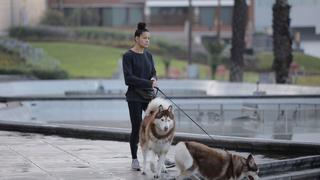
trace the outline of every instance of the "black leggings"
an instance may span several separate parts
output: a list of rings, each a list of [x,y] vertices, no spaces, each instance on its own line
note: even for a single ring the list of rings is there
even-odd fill
[[[137,154],[139,138],[139,134],[140,126],[142,119],[142,110],[146,110],[148,103],[138,102],[134,102],[128,101],[128,104],[130,117],[132,129],[130,137],[130,147],[131,151],[132,159],[137,159]]]

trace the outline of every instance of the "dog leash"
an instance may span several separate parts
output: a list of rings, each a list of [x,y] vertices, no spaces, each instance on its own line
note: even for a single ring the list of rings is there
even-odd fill
[[[158,95],[158,91],[159,92],[164,95],[164,97],[172,102],[181,112],[185,115],[195,124],[208,136],[209,136],[209,138],[213,141],[215,141],[215,139],[204,129],[195,121],[182,109],[173,101],[161,90],[160,89],[159,87],[155,87],[155,88],[157,91],[156,95],[157,93]]]

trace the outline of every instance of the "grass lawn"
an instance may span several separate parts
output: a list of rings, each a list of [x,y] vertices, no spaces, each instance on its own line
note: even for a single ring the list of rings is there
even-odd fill
[[[299,64],[301,68],[302,68],[307,72],[311,73],[312,72],[319,72],[320,66],[320,58],[315,57],[311,56],[301,53],[295,53],[297,52],[293,53],[293,62]],[[260,69],[271,69],[272,64],[273,60],[273,54],[270,52],[263,52],[265,53],[260,53],[257,55],[258,63],[259,64],[258,67]]]
[[[299,65],[300,69],[301,70],[305,72],[306,74],[311,73],[319,73],[320,65],[320,58],[315,57],[307,55],[302,53],[294,52],[293,55],[293,63],[295,63]],[[264,52],[266,53],[261,53],[257,55],[259,69],[268,70],[270,70],[272,65],[273,59],[273,54],[270,52]],[[296,79],[295,83],[299,85],[316,86],[320,86],[320,75],[312,75],[308,76],[300,76]]]
[[[259,80],[259,76],[258,73],[252,72],[244,72],[243,78],[243,82],[246,82],[255,83]],[[225,76],[218,76],[214,77],[217,79],[215,80],[222,81],[229,81],[229,75],[230,71],[228,70],[227,69],[224,75]]]
[[[66,70],[69,74],[71,78],[111,78],[113,73],[117,70],[118,65],[118,61],[122,58],[122,54],[127,50],[110,47],[96,45],[86,44],[82,44],[59,42],[31,42],[32,46],[38,48],[42,48],[48,55],[60,60],[62,68]],[[165,77],[164,63],[162,57],[154,55],[154,59],[156,66],[157,73],[159,77]],[[172,59],[170,67],[173,67],[180,70],[181,72],[185,71],[187,63],[183,61],[179,61],[175,59]],[[200,78],[206,78],[205,70],[205,66],[200,65]]]
[[[72,43],[56,42],[31,42],[32,45],[37,48],[42,48],[48,55],[60,60],[62,68],[66,70],[69,74],[71,78],[78,78],[85,77],[92,78],[107,77],[111,77],[113,72],[115,71],[118,63],[118,61],[121,57],[123,50],[114,48],[95,45],[81,44]]]
[[[70,78],[111,78],[113,73],[117,70],[119,61],[126,49],[120,49],[111,47],[87,44],[62,42],[30,42],[34,47],[41,48],[49,55],[59,60],[63,69],[68,72]],[[310,73],[318,72],[320,68],[320,59],[300,53],[294,53],[294,62],[298,63],[305,72]],[[24,62],[20,61],[15,57],[0,51],[0,70],[5,71],[8,69],[24,69]],[[256,56],[259,62],[259,69],[270,69],[273,59],[272,53],[261,53]],[[296,81],[297,85],[311,85],[320,86],[320,75],[316,76],[310,76],[298,77]],[[155,59],[157,73],[159,77],[165,77],[165,72],[163,60],[164,57],[154,55],[154,61]],[[173,58],[169,67],[177,69],[184,75],[187,67],[187,62],[174,59]],[[244,82],[250,82],[254,83],[258,81],[259,77],[257,73],[253,72],[244,72]],[[203,65],[199,65],[200,79],[207,79],[207,68]],[[217,80],[228,81],[229,77],[229,73],[227,71],[224,77],[217,77]]]
[[[320,86],[320,75],[317,75],[313,76],[302,76],[297,78],[297,84],[301,85],[312,86]]]

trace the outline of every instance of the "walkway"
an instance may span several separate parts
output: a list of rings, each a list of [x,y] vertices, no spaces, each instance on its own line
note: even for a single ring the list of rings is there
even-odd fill
[[[129,144],[124,142],[95,140],[87,140],[71,138],[64,138],[56,136],[46,136],[37,134],[2,131],[0,131],[0,157],[1,161],[0,168],[0,176],[2,180],[76,180],[98,180],[102,179],[115,180],[138,180],[151,179],[141,175],[141,172],[130,170],[131,160],[129,148]],[[163,174],[163,179],[171,179],[177,172],[176,168],[171,168],[168,174]],[[170,159],[174,157],[171,149],[168,156]]]

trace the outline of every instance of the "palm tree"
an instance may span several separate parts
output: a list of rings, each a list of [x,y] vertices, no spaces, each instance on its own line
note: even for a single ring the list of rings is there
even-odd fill
[[[244,60],[243,56],[245,48],[245,40],[244,42],[247,19],[247,7],[246,0],[234,0],[233,16],[232,25],[232,43],[231,54],[230,75],[230,81],[233,82],[242,82],[243,80],[243,68]]]
[[[290,14],[290,6],[286,0],[276,0],[276,2],[273,6],[273,47],[274,59],[272,67],[275,72],[276,79],[276,83],[282,83],[280,84],[288,83],[289,69],[293,58],[292,53],[292,42],[289,31],[290,23],[289,12]]]

